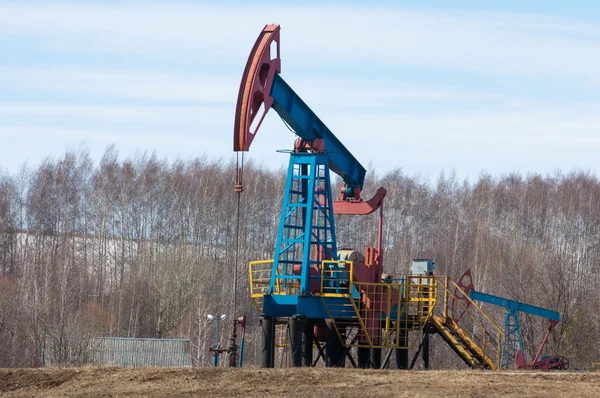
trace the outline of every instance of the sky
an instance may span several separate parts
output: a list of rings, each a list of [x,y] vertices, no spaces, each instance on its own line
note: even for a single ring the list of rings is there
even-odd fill
[[[454,172],[460,178],[475,179],[483,172],[498,176],[512,172],[548,174],[578,170],[597,172],[600,141],[600,1],[374,1],[367,4],[358,1],[256,2],[230,1],[209,2],[193,1],[0,1],[0,170],[13,174],[25,163],[34,168],[47,157],[59,157],[68,149],[86,148],[97,163],[107,147],[114,143],[122,159],[152,152],[160,159],[234,159],[232,148],[236,95],[245,63],[256,38],[266,23],[281,24],[282,76],[366,168],[382,174],[400,168],[404,173],[435,179],[442,172]],[[274,111],[270,111],[246,158],[275,169],[288,165],[288,155],[276,151],[291,148],[294,138]]]

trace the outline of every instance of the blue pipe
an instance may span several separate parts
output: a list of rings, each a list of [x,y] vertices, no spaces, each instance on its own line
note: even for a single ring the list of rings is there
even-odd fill
[[[243,354],[244,350],[245,336],[242,336],[240,344],[239,365],[238,363],[238,368],[242,368],[243,362]]]

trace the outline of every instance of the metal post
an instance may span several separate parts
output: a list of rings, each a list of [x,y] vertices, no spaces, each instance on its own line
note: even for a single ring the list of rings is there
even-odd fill
[[[533,366],[538,360],[550,335],[552,331],[558,322],[554,320],[550,320],[549,328],[548,328],[547,332],[544,337],[543,340],[535,357],[531,364]]]
[[[430,342],[430,335],[428,330],[426,330],[425,333],[424,340],[423,338],[422,359],[423,369],[428,370],[430,367],[430,348],[429,350]]]
[[[399,342],[400,346],[405,347],[396,349],[396,364],[398,369],[408,369],[409,365],[408,360],[408,330],[399,330]]]
[[[309,319],[305,319],[302,332],[302,348],[303,366],[308,367],[312,367],[313,357],[313,346],[314,326],[313,322]]]
[[[358,347],[357,351],[358,363],[358,367],[361,368],[369,368],[369,362],[370,348],[366,347]]]
[[[346,359],[346,349],[345,345],[346,337],[346,332],[345,328],[339,331],[339,335],[337,340],[336,343],[338,355],[338,359],[337,366],[340,367],[345,367]]]
[[[304,319],[296,317],[289,319],[290,341],[290,346],[292,358],[292,367],[301,367],[302,365],[303,354],[302,351],[303,346],[302,341],[303,333]]]
[[[376,369],[380,369],[381,367],[381,356],[382,358],[381,348],[376,347],[372,347],[371,350],[371,360],[372,368]]]
[[[383,248],[382,244],[383,236],[383,201],[382,199],[380,206],[380,214],[378,228],[378,246],[380,263],[384,262],[383,261]]]
[[[448,280],[448,276],[445,276],[444,279],[444,300],[443,315],[445,320],[448,319],[448,305],[449,307],[448,299],[449,291],[448,293],[449,287]],[[439,287],[439,282],[438,285]]]
[[[261,366],[264,368],[273,368],[274,364],[275,338],[274,340],[275,332],[275,321],[273,317],[268,317],[264,316],[261,323],[262,334],[262,338],[263,346],[261,356]]]
[[[240,345],[239,364],[237,365],[241,368],[243,364],[243,354],[245,342],[245,338],[244,334],[241,338]]]
[[[327,318],[326,323],[326,330],[325,359],[326,367],[337,367],[339,360],[339,354],[338,345],[339,338],[333,322]]]
[[[240,342],[239,362],[238,366],[241,368],[243,364],[243,356],[245,341],[246,321],[246,317],[245,315],[237,319],[242,329],[241,341]]]
[[[207,318],[211,321],[215,320],[215,328],[216,326],[215,337],[216,342],[214,348],[211,348],[211,352],[213,353],[213,366],[218,367],[219,358],[218,357],[223,350],[221,349],[220,344],[220,321],[226,319],[228,315],[224,314],[220,316],[215,316],[208,313]]]
[[[219,327],[219,318],[216,318],[216,341],[215,348],[218,349],[220,348]],[[219,358],[219,353],[217,352],[215,352],[213,358],[213,366],[217,367],[218,365]]]
[[[231,336],[230,345],[227,351],[229,355],[229,367],[233,368],[237,367],[238,360],[237,331],[237,323],[238,323],[237,319],[234,319],[233,322],[232,334]]]

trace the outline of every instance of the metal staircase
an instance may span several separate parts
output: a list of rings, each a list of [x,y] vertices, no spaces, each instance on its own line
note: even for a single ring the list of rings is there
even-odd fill
[[[492,359],[488,357],[478,344],[473,341],[451,318],[445,318],[438,316],[433,316],[430,321],[434,329],[451,348],[466,364],[472,368],[477,368],[497,370],[497,366]]]
[[[496,370],[500,369],[506,337],[504,333],[456,283],[447,277],[440,277],[420,275],[408,275],[391,277],[391,283],[365,283],[353,281],[353,263],[349,261],[323,260],[320,268],[318,292],[312,294],[319,297],[343,345],[347,347],[415,348],[422,339],[424,333],[436,332],[469,367]],[[258,311],[262,312],[262,301],[269,288],[269,278],[274,262],[270,260],[250,263],[250,279],[251,297]],[[291,285],[278,280],[271,294],[286,295],[296,293]],[[460,312],[460,317],[455,316],[454,311]]]

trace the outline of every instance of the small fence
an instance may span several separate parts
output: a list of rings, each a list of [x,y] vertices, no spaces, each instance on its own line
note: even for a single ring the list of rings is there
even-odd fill
[[[110,365],[122,367],[192,367],[191,350],[191,344],[189,339],[167,339],[145,338],[129,338],[105,337],[103,338],[92,338],[90,342],[91,352],[90,363],[101,365]]]

